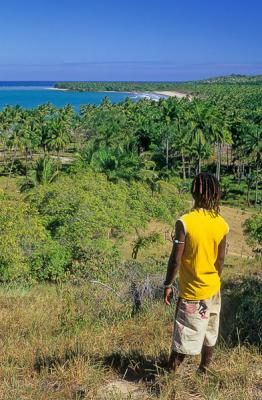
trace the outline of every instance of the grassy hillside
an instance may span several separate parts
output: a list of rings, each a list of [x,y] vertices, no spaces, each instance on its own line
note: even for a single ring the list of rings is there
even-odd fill
[[[233,74],[231,75],[216,77],[199,81],[197,82],[201,83],[220,84],[239,84],[258,85],[262,85],[262,75],[245,75]]]
[[[261,278],[257,275],[257,289],[260,289],[260,298],[248,290],[248,276],[259,271],[259,263],[249,262],[236,258],[227,258],[224,276],[224,311],[229,304],[238,304],[222,318],[222,329],[224,336],[216,350],[214,360],[209,375],[203,379],[195,374],[199,357],[188,358],[175,377],[166,373],[166,368],[171,340],[174,305],[168,308],[163,305],[160,291],[154,290],[154,296],[144,295],[142,312],[132,316],[133,303],[129,281],[119,283],[117,291],[95,283],[74,282],[56,286],[40,285],[33,287],[7,286],[0,289],[1,321],[1,351],[0,355],[1,371],[0,393],[3,400],[25,399],[30,400],[101,399],[116,400],[133,399],[186,400],[190,399],[217,400],[227,399],[248,400],[260,400],[262,395],[261,381],[262,373],[262,364],[255,332],[253,336],[247,335],[246,324],[250,332],[257,322],[245,316],[245,299],[249,299],[249,306],[252,310],[250,317],[254,318],[255,313],[259,324],[259,311],[254,308],[254,304],[261,305]],[[151,282],[153,289],[160,286],[163,276],[163,271],[154,272],[148,277],[140,277],[140,284]],[[237,296],[241,291],[246,294],[241,302]]]
[[[4,400],[22,399],[31,400],[39,399],[44,400],[129,400],[133,399],[186,400],[220,400],[224,399],[261,400],[261,379],[262,375],[261,348],[262,310],[260,260],[246,258],[252,254],[242,232],[242,224],[249,213],[223,206],[222,213],[231,225],[228,253],[223,278],[223,295],[224,301],[220,341],[208,377],[203,379],[195,374],[199,357],[188,358],[175,378],[168,374],[166,368],[170,347],[175,306],[166,309],[162,301],[162,285],[171,244],[169,240],[171,227],[168,223],[168,208],[164,220],[151,219],[139,233],[143,237],[157,231],[164,239],[148,247],[140,249],[136,261],[131,258],[132,249],[137,238],[135,230],[122,231],[123,238],[119,244],[119,249],[125,262],[117,260],[117,274],[104,275],[104,265],[93,260],[92,278],[79,274],[72,275],[66,282],[59,281],[55,284],[17,283],[2,284],[0,288],[1,328],[1,344],[0,361],[1,369],[0,398]],[[106,204],[111,201],[108,193],[110,184],[101,176],[95,176],[100,185],[96,187],[91,174],[84,173],[78,179],[63,177],[52,185],[38,188],[27,199],[39,209],[46,226],[52,217],[50,210],[55,211],[65,226],[68,212],[70,218],[69,222],[72,229],[72,205],[87,196],[82,192],[83,187],[95,192],[98,198],[107,196]],[[10,181],[7,194],[15,201],[21,201],[22,195],[18,192],[14,181]],[[138,314],[135,304],[136,289],[142,296],[142,308]],[[116,186],[115,195],[122,193],[126,186],[122,183]],[[142,204],[148,200],[145,191],[140,200]],[[129,217],[136,226],[136,215],[131,213]],[[138,218],[144,215],[140,208]],[[43,214],[48,211],[48,221]],[[21,209],[17,208],[16,219]],[[120,204],[115,197],[115,204]],[[6,179],[2,182],[5,188]],[[232,257],[232,253],[240,256]]]
[[[199,83],[188,83],[180,86],[200,96],[178,100],[174,98],[157,102],[144,99],[136,103],[129,99],[113,105],[106,97],[100,106],[83,105],[78,114],[69,106],[59,109],[48,103],[33,110],[7,106],[0,114],[0,218],[1,236],[0,247],[1,365],[0,400],[131,399],[189,400],[261,399],[261,363],[262,311],[260,259],[254,257],[253,248],[260,254],[262,218],[260,213],[261,189],[261,116],[262,93],[261,86]],[[193,176],[201,170],[215,174],[221,183],[223,204],[222,211],[231,227],[223,286],[224,300],[220,341],[210,373],[205,379],[195,376],[198,358],[188,359],[176,377],[168,374],[166,368],[170,346],[175,306],[164,308],[162,297],[162,285],[171,244],[171,234],[176,218],[190,207],[190,187]],[[252,249],[243,233],[244,221]]]

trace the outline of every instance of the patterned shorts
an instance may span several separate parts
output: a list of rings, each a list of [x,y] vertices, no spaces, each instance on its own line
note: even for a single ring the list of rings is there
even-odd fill
[[[195,355],[200,354],[203,345],[210,346],[215,346],[218,337],[219,325],[219,320],[221,305],[221,300],[220,291],[217,294],[206,300],[199,300],[195,301],[179,298],[177,306],[174,326],[173,343],[172,348],[175,352],[190,355]]]

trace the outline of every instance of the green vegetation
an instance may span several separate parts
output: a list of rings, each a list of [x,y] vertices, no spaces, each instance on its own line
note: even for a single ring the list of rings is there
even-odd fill
[[[65,89],[73,91],[82,91],[99,92],[108,91],[131,92],[152,92],[160,90],[177,90],[178,84],[174,82],[60,82],[55,84],[55,87],[61,89]]]
[[[256,214],[258,215],[254,215],[245,221],[245,230],[249,238],[249,242],[253,247],[255,252],[260,253],[261,253],[262,247],[262,215],[260,214]]]
[[[42,105],[32,110],[25,110],[20,107],[7,107],[0,112],[0,171],[5,179],[1,211],[3,240],[1,244],[0,281],[21,280],[43,280],[56,281],[74,276],[105,281],[115,274],[119,276],[123,273],[119,265],[127,257],[139,258],[140,249],[156,246],[163,240],[158,232],[143,232],[151,220],[166,222],[171,228],[177,215],[183,212],[184,194],[188,192],[191,179],[195,173],[206,170],[216,174],[221,181],[223,202],[237,206],[255,206],[258,210],[261,199],[261,161],[262,145],[261,136],[262,122],[261,118],[262,90],[259,86],[230,86],[229,92],[226,85],[207,85],[202,83],[198,86],[213,88],[203,92],[203,97],[177,99],[171,98],[157,102],[144,99],[136,103],[128,99],[114,106],[106,97],[100,106],[83,105],[78,114],[69,106],[59,109],[50,104]],[[133,235],[133,249],[124,257],[121,251],[125,235]],[[10,193],[13,176],[18,176],[20,193]],[[255,227],[252,219],[247,224],[247,230],[253,235]]]
[[[260,269],[261,221],[259,210],[261,199],[261,128],[262,91],[259,85],[239,84],[240,76],[237,83],[183,83],[184,89],[197,95],[192,100],[171,98],[157,102],[144,99],[136,103],[128,99],[114,106],[106,97],[100,106],[83,105],[78,114],[69,106],[59,109],[48,103],[32,110],[25,110],[20,107],[7,107],[0,112],[0,231],[0,303],[2,312],[1,391],[7,399],[100,399],[106,394],[108,399],[124,399],[123,394],[107,394],[107,383],[119,380],[139,391],[140,400],[157,398],[161,400],[198,398],[220,400],[226,398],[252,400],[261,399],[261,273]],[[227,256],[223,282],[224,314],[222,318],[222,340],[217,348],[210,375],[203,379],[195,374],[197,360],[193,358],[183,365],[176,378],[166,373],[175,307],[164,308],[162,301],[162,284],[171,243],[171,234],[175,219],[189,208],[189,192],[192,176],[202,170],[214,173],[221,182],[223,203],[249,208],[245,229],[257,256],[250,261],[243,256],[233,259]],[[244,218],[239,210],[227,209],[235,212],[239,219]]]
[[[253,76],[236,74],[232,74],[232,75],[217,77],[212,78],[201,81],[199,82],[215,84],[213,83],[220,84],[241,84],[253,85],[251,84],[257,85],[261,85],[262,83],[262,75],[257,75]]]
[[[1,232],[0,281],[22,280],[26,281],[37,280],[49,280],[54,281],[68,279],[72,276],[87,279],[100,279],[103,283],[114,277],[121,277],[122,271],[118,266],[122,260],[120,249],[125,234],[132,234],[146,227],[151,219],[162,221],[172,226],[173,220],[177,214],[183,210],[181,202],[177,197],[177,193],[174,187],[166,182],[157,193],[152,194],[151,190],[144,184],[137,182],[132,182],[128,184],[124,182],[115,183],[108,181],[105,175],[89,171],[61,177],[54,182],[39,184],[27,194],[26,200],[19,199],[13,200],[3,197],[0,212]]]
[[[87,82],[60,82],[55,84],[55,88],[65,89],[75,91],[109,91],[132,92],[143,92],[166,91],[178,91],[182,92],[187,91],[191,87],[193,88],[197,85],[212,85],[216,84],[227,85],[262,85],[262,75],[253,76],[239,75],[233,75],[217,77],[199,81],[191,81],[183,83],[175,82],[125,82],[116,81],[100,82],[95,82],[91,81]],[[191,91],[195,92],[194,89]]]
[[[233,285],[233,290],[231,287],[230,298],[232,306],[233,323],[231,326],[232,331],[231,340],[236,343],[239,341],[242,343],[251,343],[256,345],[261,351],[262,347],[261,339],[262,335],[262,297],[261,292],[262,284],[261,275],[248,277]]]

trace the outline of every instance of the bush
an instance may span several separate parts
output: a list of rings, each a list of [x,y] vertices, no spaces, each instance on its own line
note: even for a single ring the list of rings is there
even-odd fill
[[[24,280],[55,281],[66,279],[70,275],[86,279],[97,279],[104,281],[121,276],[121,259],[120,248],[126,234],[135,232],[146,227],[150,220],[155,219],[173,225],[177,215],[184,211],[173,185],[166,183],[159,184],[159,191],[153,193],[147,185],[137,182],[128,183],[124,182],[115,183],[108,181],[107,177],[103,174],[88,171],[72,175],[59,176],[54,182],[36,186],[27,193],[25,201],[19,200],[7,200],[3,195],[1,200],[0,221],[1,240],[0,245],[0,281]],[[150,237],[150,242],[157,242],[160,235],[156,232],[154,237]]]
[[[241,341],[256,345],[262,348],[262,305],[262,284],[261,280],[253,278],[243,283],[242,288],[242,294],[241,299],[239,302],[239,307],[237,310],[236,319],[236,323],[238,330],[238,334]]]
[[[259,253],[259,249],[261,253],[261,249],[258,248],[262,246],[262,215],[260,214],[256,214],[251,217],[245,221],[244,228],[245,228],[245,232],[248,236],[249,241],[252,246],[254,251]]]
[[[41,281],[47,280],[50,281],[55,281],[64,280],[67,276],[70,260],[70,254],[67,249],[62,246],[56,241],[53,240],[48,236],[45,241],[38,250],[33,253],[29,259],[30,271],[30,275],[34,280]]]
[[[19,279],[26,280],[36,279],[39,280],[45,279],[54,280],[65,275],[65,258],[60,254],[63,252],[58,243],[54,242],[42,224],[40,219],[37,214],[28,205],[21,201],[2,200],[0,211],[0,230],[1,234],[0,249],[0,281],[5,282]]]
[[[179,200],[174,186],[166,183],[161,185],[160,192],[152,194],[150,189],[145,184],[134,182],[128,184],[124,182],[118,183],[109,182],[105,175],[92,172],[82,172],[75,175],[61,177],[50,185],[36,187],[31,193],[29,199],[32,207],[35,207],[41,216],[44,224],[54,240],[70,252],[71,264],[70,269],[72,273],[88,278],[92,277],[102,279],[114,275],[121,258],[119,247],[126,233],[131,233],[140,228],[145,228],[150,219],[157,219],[172,225],[178,212],[182,213],[184,209]]]

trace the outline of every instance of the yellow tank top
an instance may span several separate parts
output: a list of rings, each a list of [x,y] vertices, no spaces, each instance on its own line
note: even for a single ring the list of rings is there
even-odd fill
[[[203,300],[209,298],[219,291],[220,287],[220,279],[215,264],[217,257],[219,244],[223,238],[229,231],[229,227],[225,220],[219,215],[215,215],[210,211],[202,209],[196,209],[184,215],[180,219],[184,226],[186,237],[185,244],[179,276],[179,292],[180,297],[190,300]]]

